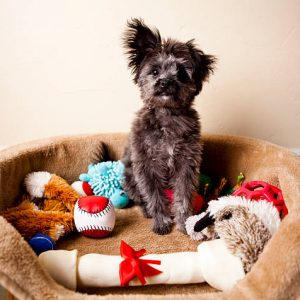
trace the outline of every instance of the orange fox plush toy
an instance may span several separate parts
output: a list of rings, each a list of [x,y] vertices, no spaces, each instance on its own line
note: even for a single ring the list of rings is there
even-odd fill
[[[17,229],[24,238],[29,239],[37,233],[41,233],[47,235],[56,241],[61,237],[75,230],[73,212],[75,204],[79,196],[75,190],[62,178],[54,174],[51,174],[47,172],[34,172],[27,175],[24,182],[28,194],[24,195],[22,198],[22,202],[19,206],[7,209],[7,210],[0,213],[3,217]]]

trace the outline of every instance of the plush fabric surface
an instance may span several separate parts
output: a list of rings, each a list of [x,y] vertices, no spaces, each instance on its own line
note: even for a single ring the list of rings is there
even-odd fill
[[[35,255],[26,242],[13,227],[0,216],[0,283],[19,299],[172,299],[295,299],[300,297],[300,182],[300,158],[285,149],[260,140],[229,136],[204,135],[204,153],[202,171],[216,178],[227,177],[231,184],[235,183],[237,175],[242,171],[248,180],[264,180],[281,188],[290,213],[283,221],[278,231],[270,240],[259,259],[247,276],[230,291],[226,293],[217,292],[206,284],[166,286],[154,286],[89,290],[74,292],[68,290],[54,282],[39,264]],[[23,179],[28,172],[43,170],[53,172],[71,182],[77,179],[79,174],[85,172],[89,163],[98,161],[108,153],[112,161],[120,158],[127,138],[127,134],[100,134],[81,136],[59,137],[16,146],[0,152],[0,210],[13,206],[17,197],[21,193]],[[92,239],[75,234],[57,244],[59,248],[70,249],[77,248],[80,255],[91,252],[110,254],[118,254],[120,239],[124,240],[135,248],[146,248],[149,253],[157,253],[196,250],[197,243],[176,230],[166,236],[157,236],[151,232],[151,220],[143,218],[138,208],[134,207],[117,211],[116,226],[111,237],[103,239]]]

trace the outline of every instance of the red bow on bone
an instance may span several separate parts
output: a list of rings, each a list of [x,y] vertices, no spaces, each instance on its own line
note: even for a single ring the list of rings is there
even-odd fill
[[[145,277],[149,276],[153,276],[162,273],[162,271],[155,269],[148,264],[156,264],[160,265],[162,261],[156,260],[150,260],[140,259],[147,251],[143,249],[136,251],[122,240],[121,241],[120,250],[120,254],[124,259],[120,264],[119,270],[120,282],[120,286],[127,286],[132,279],[136,277],[138,278],[142,285],[146,284]]]

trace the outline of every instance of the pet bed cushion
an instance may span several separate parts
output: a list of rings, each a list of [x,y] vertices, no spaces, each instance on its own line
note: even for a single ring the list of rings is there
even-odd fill
[[[263,141],[247,138],[228,136],[203,135],[204,151],[202,171],[216,178],[227,177],[230,183],[234,184],[238,173],[243,172],[248,180],[264,180],[282,189],[289,212],[277,231],[267,245],[259,259],[247,276],[232,289],[225,293],[219,292],[205,284],[200,284],[119,288],[92,289],[73,292],[57,284],[39,264],[36,256],[27,243],[13,227],[0,216],[0,284],[19,299],[172,299],[293,299],[300,296],[300,248],[300,158],[285,149]],[[127,138],[127,134],[101,134],[95,135],[62,137],[38,141],[16,146],[0,152],[0,210],[13,206],[15,198],[23,191],[22,182],[26,174],[33,171],[45,170],[63,177],[71,182],[77,179],[79,174],[84,172],[91,161],[95,161],[95,155],[100,161],[107,151],[111,160],[116,160],[121,157]],[[162,236],[155,235],[151,230],[151,220],[144,218],[136,206],[129,209],[118,210],[115,228],[111,237],[103,239],[92,239],[76,234],[58,242],[58,247],[62,249],[78,249],[80,255],[92,252],[108,254],[118,254],[121,238],[137,249],[146,248],[149,253],[162,253],[182,251],[195,251],[198,243],[174,229],[170,235]]]

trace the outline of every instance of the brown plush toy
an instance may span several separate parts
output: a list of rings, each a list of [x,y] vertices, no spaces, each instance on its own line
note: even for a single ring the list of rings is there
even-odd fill
[[[79,196],[75,190],[62,178],[56,175],[45,172],[34,172],[27,175],[25,179],[25,186],[28,193],[22,197],[23,201],[19,206],[8,209],[0,214],[17,229],[24,238],[29,239],[37,233],[41,233],[47,235],[56,241],[61,237],[75,230],[75,227],[73,215],[74,206]]]

